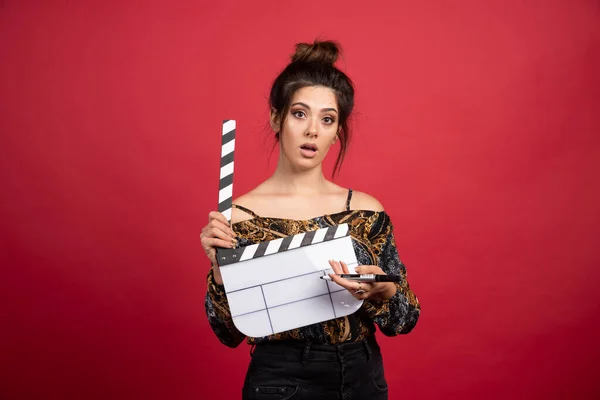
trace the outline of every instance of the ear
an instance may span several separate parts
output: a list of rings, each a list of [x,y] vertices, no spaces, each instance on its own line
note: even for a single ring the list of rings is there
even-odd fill
[[[336,134],[333,139],[332,144],[335,144],[338,139],[338,135]]]
[[[270,124],[272,129],[275,133],[279,133],[280,131],[280,119],[275,108],[272,108],[270,112]]]

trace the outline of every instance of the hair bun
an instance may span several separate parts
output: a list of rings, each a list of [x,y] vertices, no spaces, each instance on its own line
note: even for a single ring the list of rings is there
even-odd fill
[[[332,65],[336,62],[339,52],[339,46],[334,41],[319,41],[315,40],[314,44],[300,43],[297,44],[295,53],[291,56],[292,62],[312,62]]]

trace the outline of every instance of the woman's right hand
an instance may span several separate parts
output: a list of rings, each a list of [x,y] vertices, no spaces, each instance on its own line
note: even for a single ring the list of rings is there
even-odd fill
[[[209,259],[214,270],[215,280],[218,284],[222,284],[220,273],[217,267],[218,265],[216,259],[216,247],[227,248],[234,248],[237,243],[235,239],[236,235],[230,227],[228,222],[224,215],[216,211],[211,211],[208,216],[209,222],[202,230],[200,237],[202,246],[206,254]]]

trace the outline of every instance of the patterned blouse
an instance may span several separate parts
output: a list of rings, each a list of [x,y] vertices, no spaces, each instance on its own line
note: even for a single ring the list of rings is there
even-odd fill
[[[247,343],[251,345],[271,340],[309,340],[314,343],[329,344],[358,341],[374,333],[376,324],[384,335],[389,336],[409,333],[416,324],[420,314],[420,303],[410,288],[406,278],[406,268],[398,256],[393,231],[393,226],[386,211],[349,210],[349,200],[353,192],[349,191],[346,211],[305,220],[260,217],[251,211],[239,206],[234,206],[254,216],[254,218],[236,223],[232,225],[239,247],[340,224],[347,223],[350,229],[350,234],[359,265],[377,265],[387,274],[401,275],[401,282],[396,283],[397,291],[393,297],[385,301],[366,299],[358,311],[350,315],[264,337],[247,338]],[[245,339],[245,335],[238,331],[233,324],[224,288],[215,282],[211,267],[207,279],[207,294],[205,300],[205,307],[210,325],[220,341],[230,347],[236,347]]]

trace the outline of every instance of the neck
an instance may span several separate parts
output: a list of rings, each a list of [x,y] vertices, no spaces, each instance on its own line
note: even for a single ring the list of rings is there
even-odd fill
[[[275,171],[269,180],[282,192],[289,193],[297,193],[308,194],[318,192],[322,192],[328,182],[324,177],[321,166],[316,167],[310,170],[298,171],[291,168],[280,158]]]

